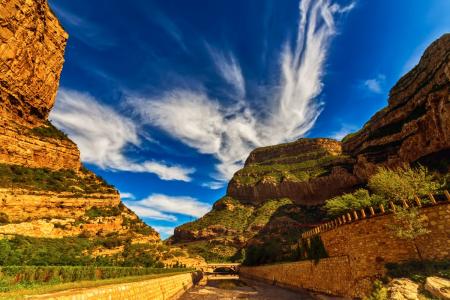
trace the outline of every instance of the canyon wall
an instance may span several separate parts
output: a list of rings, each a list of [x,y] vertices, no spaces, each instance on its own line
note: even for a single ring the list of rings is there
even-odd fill
[[[398,239],[388,228],[393,223],[393,213],[356,221],[338,227],[320,234],[321,239],[330,258],[321,259],[317,262],[309,261],[252,267],[240,267],[241,276],[262,280],[292,288],[303,288],[335,295],[357,298],[362,298],[370,292],[376,279],[380,278],[386,273],[385,264],[403,262],[414,260],[442,260],[450,258],[450,203],[448,202],[420,209],[420,213],[426,220],[424,226],[430,233],[419,237],[414,241]],[[420,254],[416,250],[416,246]]]
[[[64,51],[68,36],[48,6],[46,0],[2,0],[0,7],[0,111],[1,117],[23,125],[35,127],[42,124],[46,119],[54,103],[64,60]]]
[[[357,159],[354,172],[359,178],[366,179],[375,171],[377,166],[382,165],[393,167],[408,163],[418,162],[430,166],[443,172],[449,172],[450,160],[450,34],[446,34],[431,44],[424,53],[418,65],[400,79],[396,85],[391,89],[387,107],[375,114],[365,125],[361,130],[344,138],[343,143],[343,150]]]
[[[304,138],[291,143],[259,148],[251,152],[242,169],[236,172],[228,185],[226,197],[217,201],[211,212],[195,222],[188,223],[176,228],[172,241],[179,244],[203,243],[202,249],[209,248],[215,251],[221,247],[233,247],[236,253],[240,249],[256,244],[273,240],[280,243],[294,240],[294,236],[322,222],[325,216],[320,207],[328,199],[357,189],[365,186],[369,178],[379,166],[398,167],[404,164],[417,165],[424,165],[434,172],[445,174],[450,173],[450,62],[450,34],[445,34],[428,47],[417,66],[401,78],[391,90],[387,107],[375,114],[359,132],[348,135],[340,142],[331,139],[315,138]],[[240,221],[232,222],[233,218]]]
[[[92,172],[83,167],[80,161],[80,153],[75,143],[48,121],[48,115],[54,104],[64,60],[64,53],[68,35],[51,10],[46,0],[0,0],[0,236],[8,238],[15,235],[21,235],[40,238],[86,237],[118,235],[134,242],[160,242],[158,233],[146,225],[131,211],[121,203],[118,191]]]

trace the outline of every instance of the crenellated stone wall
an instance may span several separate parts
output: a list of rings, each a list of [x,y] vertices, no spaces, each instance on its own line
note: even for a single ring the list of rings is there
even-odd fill
[[[80,299],[87,300],[91,299],[100,300],[108,300],[112,299],[121,300],[139,300],[143,299],[162,300],[172,300],[176,299],[201,279],[201,275],[198,273],[187,273],[177,275],[158,278],[129,283],[117,284],[77,290],[72,290],[51,294],[27,297],[27,299],[50,299],[54,300],[73,299]]]
[[[296,288],[304,288],[336,295],[352,297],[363,297],[369,293],[375,279],[379,278],[385,274],[385,264],[422,259],[427,260],[442,260],[450,258],[450,202],[446,202],[420,209],[420,213],[426,220],[425,225],[429,233],[416,239],[415,244],[411,241],[399,239],[390,232],[388,226],[393,223],[393,214],[382,215],[346,224],[319,234],[330,257],[331,258],[322,259],[317,263],[310,261],[253,267],[241,267],[240,272],[241,276],[264,280],[284,286]],[[421,257],[416,250],[416,245]]]

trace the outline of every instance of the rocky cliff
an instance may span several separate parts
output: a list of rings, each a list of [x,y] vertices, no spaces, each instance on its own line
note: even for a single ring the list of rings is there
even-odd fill
[[[320,138],[318,139],[301,139],[295,142],[268,147],[259,148],[251,152],[243,168],[234,175],[228,186],[227,195],[241,201],[256,204],[262,203],[269,199],[274,199],[286,197],[301,205],[313,205],[320,204],[325,200],[335,195],[351,190],[359,182],[353,174],[353,159],[342,153],[340,142],[334,140]]]
[[[322,221],[324,216],[320,206],[328,199],[362,186],[379,166],[395,167],[405,164],[422,164],[437,172],[448,173],[450,165],[450,63],[450,34],[446,34],[432,44],[425,52],[418,65],[399,80],[390,93],[387,107],[374,115],[361,130],[344,138],[343,143],[329,139],[303,139],[290,143],[256,149],[250,153],[243,169],[235,173],[228,186],[226,197],[216,202],[211,212],[196,221],[177,227],[171,243],[179,244],[211,260],[240,259],[240,252],[252,245],[264,243],[266,253],[283,256],[297,240],[300,232]]]
[[[44,123],[54,103],[60,76],[64,60],[64,51],[68,36],[56,18],[47,5],[46,0],[2,0],[0,10],[0,96],[1,100],[0,111],[2,119],[7,119],[28,126],[34,127]]]
[[[396,85],[391,89],[387,107],[375,114],[365,125],[361,130],[344,138],[343,143],[343,150],[357,159],[354,172],[359,178],[366,179],[372,174],[378,165],[384,165],[392,167],[407,163],[421,163],[444,172],[448,172],[450,164],[450,100],[449,96],[450,84],[450,34],[446,34],[430,45],[423,55],[418,65],[400,79]]]
[[[82,166],[78,148],[66,135],[54,127],[47,119],[49,113],[54,103],[64,59],[64,50],[68,36],[50,9],[45,0],[0,0],[0,216],[0,236],[17,244],[16,236],[25,236],[29,238],[38,238],[33,243],[56,243],[47,239],[71,239],[77,243],[90,245],[83,253],[95,256],[114,255],[135,244],[160,244],[159,234],[140,220],[136,215],[122,204],[118,191],[103,180]]]

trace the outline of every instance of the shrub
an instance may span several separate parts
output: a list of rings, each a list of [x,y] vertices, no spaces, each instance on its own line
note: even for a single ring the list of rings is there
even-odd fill
[[[63,132],[55,127],[51,122],[47,121],[45,124],[39,127],[34,128],[30,130],[30,134],[34,135],[35,136],[46,138],[51,138],[61,140],[68,140],[68,136]]]
[[[93,206],[85,212],[85,215],[91,219],[99,217],[108,217],[117,216],[121,214],[121,210],[118,206],[112,207],[101,207]]]
[[[316,262],[320,260],[321,258],[325,258],[329,257],[322,240],[319,234],[310,238],[309,243],[306,239],[301,239],[298,243],[297,247],[296,260],[313,260]]]
[[[382,197],[377,195],[370,195],[368,191],[364,189],[359,189],[353,193],[338,196],[326,201],[325,208],[330,216],[338,216],[353,210],[358,210],[367,207],[372,206],[376,206],[380,204],[385,204],[386,200]]]
[[[413,169],[406,165],[404,166],[393,170],[382,167],[379,168],[377,173],[370,178],[368,185],[373,192],[391,201],[399,203],[402,200],[410,200],[414,198],[414,196],[424,196],[430,193],[434,193],[442,187],[440,185],[435,179],[434,175],[430,173],[426,167],[420,166]],[[425,204],[428,200],[424,200]]]
[[[397,278],[406,277],[411,279],[417,282],[424,283],[427,277],[432,276],[437,276],[445,278],[450,280],[450,260],[446,260],[442,261],[412,261],[401,263],[390,263],[386,264],[387,275],[392,278]]]
[[[374,283],[372,292],[370,296],[365,299],[369,300],[384,300],[388,299],[388,291],[381,281],[377,280]]]
[[[0,164],[0,187],[10,188],[13,187],[36,190],[40,190],[60,192],[68,192],[77,193],[80,195],[95,193],[110,192],[115,192],[115,189],[111,186],[105,183],[101,178],[90,172],[77,174],[75,171],[66,169],[58,170],[52,170],[44,168],[33,168],[16,165]]]
[[[395,213],[394,218],[394,222],[389,227],[394,235],[400,239],[409,240],[413,242],[416,251],[420,259],[422,259],[421,254],[415,242],[416,238],[430,232],[425,228],[424,223],[426,219],[424,216],[420,216],[419,212],[417,208],[410,208],[410,209],[398,207]]]
[[[0,274],[3,280],[9,282],[10,285],[25,283],[38,283],[57,282],[61,283],[68,282],[72,282],[84,280],[96,280],[116,278],[131,276],[141,276],[145,275],[171,273],[175,271],[188,271],[191,269],[182,268],[179,266],[175,270],[171,269],[132,267],[115,267],[79,266],[9,266],[7,267],[0,267]]]

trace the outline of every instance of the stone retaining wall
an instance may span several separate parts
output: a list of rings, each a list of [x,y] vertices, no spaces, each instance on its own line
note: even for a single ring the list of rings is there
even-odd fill
[[[131,300],[169,300],[176,299],[182,295],[187,290],[200,279],[199,273],[188,273],[134,282],[110,285],[84,289],[64,291],[58,293],[34,296],[27,298],[30,299],[71,300],[87,300],[91,299],[100,300],[107,300],[111,299],[120,300],[124,299]]]
[[[443,203],[434,206],[422,208],[419,213],[426,218],[426,228],[431,232],[418,238],[415,243],[394,237],[387,226],[392,223],[393,214],[375,217],[344,225],[320,234],[322,240],[330,258],[322,259],[317,263],[310,261],[252,267],[241,267],[240,272],[242,276],[267,281],[288,287],[309,289],[336,295],[352,297],[362,297],[370,292],[374,280],[384,275],[386,271],[384,267],[386,263],[400,262],[420,259],[415,247],[416,245],[423,260],[439,260],[450,259],[450,203]]]

